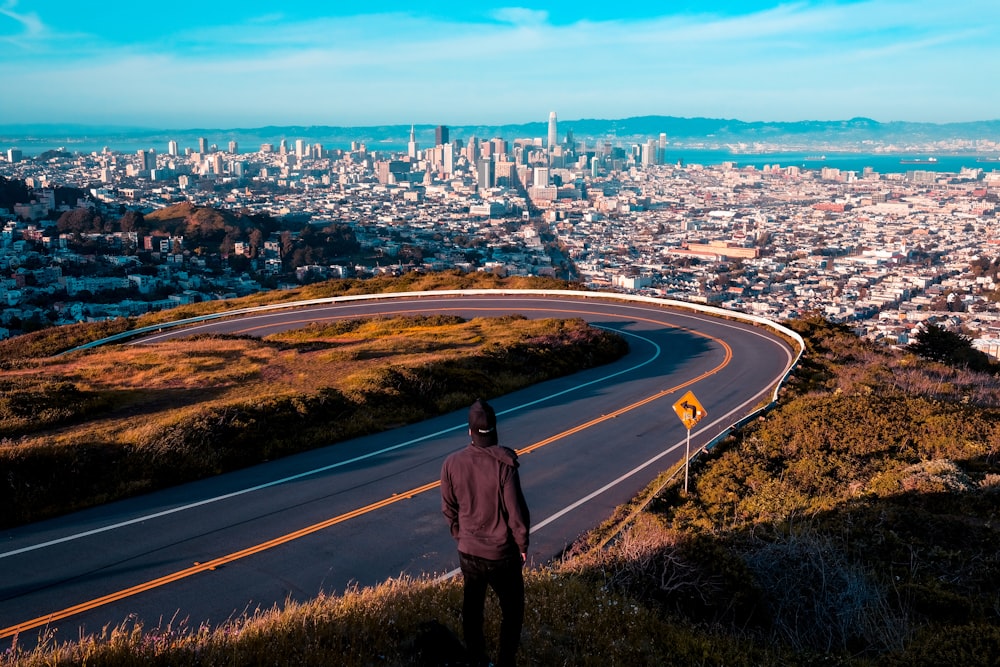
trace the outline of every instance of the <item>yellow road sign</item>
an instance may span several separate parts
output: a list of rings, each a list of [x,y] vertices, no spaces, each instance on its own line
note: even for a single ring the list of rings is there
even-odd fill
[[[692,391],[687,391],[679,400],[672,405],[675,412],[684,424],[688,430],[692,429],[701,419],[707,415],[707,412],[695,396]]]

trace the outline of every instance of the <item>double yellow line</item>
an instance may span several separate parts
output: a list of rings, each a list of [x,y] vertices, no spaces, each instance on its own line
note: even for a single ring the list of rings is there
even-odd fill
[[[162,577],[23,622],[0,630],[0,639],[11,638],[23,632],[30,631],[135,595],[205,572],[288,543],[338,524],[416,496],[439,487],[441,482],[437,480],[337,516],[230,554],[177,571]],[[685,382],[659,392],[610,413],[601,416],[518,450],[519,455],[525,454],[614,418],[683,389],[717,372],[729,364],[732,357],[732,350],[725,341],[703,333],[691,331],[697,335],[712,339],[721,345],[725,351],[724,359],[719,365]]]

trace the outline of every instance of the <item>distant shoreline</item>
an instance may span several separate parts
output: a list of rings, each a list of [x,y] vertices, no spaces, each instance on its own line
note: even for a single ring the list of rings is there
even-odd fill
[[[813,148],[782,149],[778,147],[750,151],[716,147],[694,147],[667,143],[665,164],[698,164],[714,167],[731,161],[737,168],[749,167],[762,168],[766,166],[793,167],[810,170],[828,168],[861,173],[867,166],[877,173],[901,173],[915,169],[945,173],[959,173],[963,168],[990,171],[1000,168],[1000,155],[994,153],[968,152],[895,151],[891,152],[867,151],[828,147],[819,149]],[[169,134],[160,136],[139,138],[89,137],[50,138],[14,141],[0,136],[0,149],[15,148],[21,150],[24,158],[33,158],[46,151],[62,149],[70,153],[90,154],[107,148],[118,153],[133,154],[140,150],[154,150],[158,153],[166,153]],[[292,143],[298,136],[290,135],[282,137],[265,137],[259,142],[249,143],[246,138],[239,141],[239,155],[251,156],[260,149],[260,143],[272,143],[276,146],[283,137]],[[381,140],[355,140],[367,144],[367,150],[383,153],[406,152],[406,143]],[[351,141],[323,143],[325,149],[351,150]],[[217,138],[211,141],[224,151],[228,146],[228,139]],[[178,133],[179,151],[190,147]]]

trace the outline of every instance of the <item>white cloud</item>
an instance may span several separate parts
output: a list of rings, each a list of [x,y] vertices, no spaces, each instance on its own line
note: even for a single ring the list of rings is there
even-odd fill
[[[0,39],[7,41],[33,40],[45,36],[47,31],[45,26],[36,13],[19,13],[15,11],[17,0],[8,0],[4,6],[0,7],[0,14],[13,20],[19,29],[19,34],[13,35],[6,35],[0,36]]]
[[[548,23],[549,13],[543,10],[535,10],[517,7],[507,7],[493,10],[490,15],[497,20],[501,22],[513,24],[519,26],[538,26]]]
[[[159,114],[168,97],[176,115],[190,114],[192,125],[209,113],[218,118],[256,115],[257,123],[284,122],[282,118],[338,124],[398,122],[497,122],[545,115],[553,107],[564,117],[609,117],[654,113],[782,120],[868,116],[903,121],[954,98],[965,102],[941,113],[966,114],[962,119],[993,117],[1000,104],[995,91],[984,91],[971,105],[962,88],[974,84],[976,69],[1000,56],[1000,49],[983,27],[1000,24],[1000,3],[972,0],[944,10],[936,0],[869,0],[847,4],[800,2],[740,16],[686,15],[637,20],[583,21],[553,25],[547,12],[513,7],[495,9],[487,22],[457,22],[404,13],[288,21],[280,14],[260,16],[231,25],[199,28],[148,44],[111,48],[57,63],[41,60],[0,67],[0,79],[42,90],[72,92],[81,109],[137,113],[144,106]],[[93,82],[113,82],[127,90],[128,105],[108,103],[107,88]],[[892,95],[879,95],[889,82],[899,82]],[[945,69],[948,75],[922,78],[920,73]],[[8,0],[0,15],[15,14],[15,3]],[[920,95],[928,101],[921,107],[913,102]]]

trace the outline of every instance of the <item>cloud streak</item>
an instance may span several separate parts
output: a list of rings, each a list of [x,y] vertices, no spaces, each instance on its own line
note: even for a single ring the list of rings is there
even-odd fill
[[[489,9],[478,19],[451,20],[408,12],[292,20],[279,13],[250,15],[232,23],[171,32],[144,43],[126,41],[116,46],[85,40],[73,61],[20,60],[16,66],[0,64],[0,77],[11,82],[71,92],[81,101],[80,110],[98,114],[107,103],[87,92],[93,81],[128,81],[131,95],[150,99],[148,117],[164,116],[163,91],[181,88],[192,98],[186,103],[192,126],[236,116],[263,124],[312,117],[323,123],[402,122],[519,122],[558,109],[561,117],[608,117],[654,113],[787,120],[868,115],[885,120],[960,120],[994,117],[1000,93],[985,90],[974,106],[962,90],[977,78],[975,58],[995,62],[1000,50],[983,26],[1000,24],[1000,4],[976,0],[947,7],[925,0],[870,0],[859,2],[799,2],[736,15],[680,14],[640,19],[580,20],[552,24],[548,12],[515,7]],[[32,34],[41,43],[57,41],[37,16],[17,13],[9,0],[0,14],[19,16],[20,35]],[[859,77],[889,86],[908,80],[911,94],[904,89],[887,98],[858,83]],[[915,82],[921,71],[936,71],[949,66],[950,76]],[[175,104],[174,116],[183,117],[185,109]],[[913,103],[915,94],[926,96],[922,105]]]

